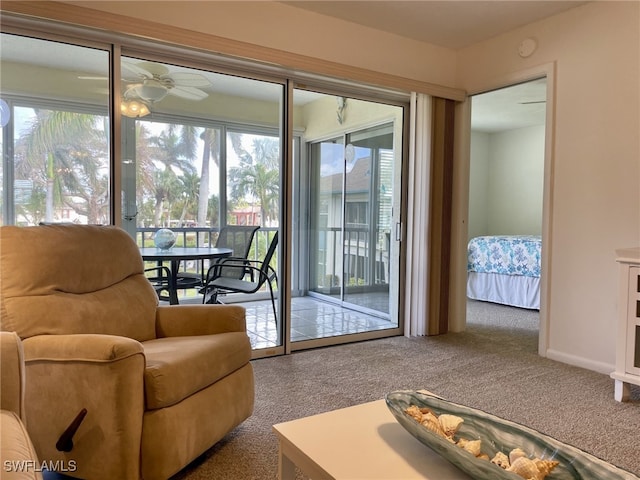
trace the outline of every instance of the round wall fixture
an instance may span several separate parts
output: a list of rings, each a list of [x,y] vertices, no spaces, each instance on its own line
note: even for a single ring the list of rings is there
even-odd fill
[[[535,51],[537,47],[537,41],[533,38],[528,38],[523,40],[520,44],[518,48],[518,53],[522,58],[526,58],[532,55]]]

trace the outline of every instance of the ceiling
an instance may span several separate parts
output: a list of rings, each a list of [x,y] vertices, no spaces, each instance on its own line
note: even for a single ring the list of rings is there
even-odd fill
[[[455,1],[390,0],[372,1],[331,0],[313,1],[282,1],[281,3],[412,39],[452,49],[459,49],[488,39],[530,23],[548,17],[589,2],[583,1],[527,1],[503,0]]]
[[[528,82],[477,95],[473,96],[471,100],[471,122],[472,130],[487,133],[493,133],[520,128],[544,125],[546,120],[546,78]]]
[[[287,5],[427,43],[456,50],[484,41],[522,26],[560,13],[589,2],[583,1],[514,1],[489,0],[467,1],[450,0],[446,1],[398,0],[381,1],[324,0],[320,1],[305,0],[281,2]],[[472,130],[490,133],[544,124],[546,117],[546,81],[542,79],[474,96],[472,100]]]

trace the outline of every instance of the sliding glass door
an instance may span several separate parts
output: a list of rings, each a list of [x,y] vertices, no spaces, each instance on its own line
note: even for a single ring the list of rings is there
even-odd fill
[[[346,134],[342,137],[311,144],[311,219],[312,243],[310,263],[310,291],[381,314],[389,314],[391,237],[393,229],[392,209],[393,205],[393,125],[389,124]]]
[[[308,341],[312,332],[318,338],[374,332],[398,327],[399,275],[399,239],[396,235],[400,212],[400,179],[402,152],[402,108],[354,99],[342,99],[338,97],[338,113],[342,113],[342,123],[323,125],[340,133],[317,139],[308,138],[305,182],[309,214],[304,237],[307,241],[308,256],[301,258],[306,267],[308,296],[327,305],[323,312],[333,312],[330,325],[322,325],[328,320],[325,314],[316,314],[316,325],[298,330],[293,324],[292,340]],[[322,133],[321,127],[316,131],[309,129],[307,134]],[[380,121],[372,121],[376,116],[380,117]],[[322,112],[319,108],[308,111]]]

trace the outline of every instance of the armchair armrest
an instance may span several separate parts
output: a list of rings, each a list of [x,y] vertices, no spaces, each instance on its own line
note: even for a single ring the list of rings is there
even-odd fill
[[[41,335],[28,338],[23,341],[26,363],[42,360],[63,361],[99,362],[111,362],[121,360],[137,354],[143,354],[143,348],[140,342],[130,338],[112,335],[90,334],[75,334],[71,335]]]
[[[23,340],[27,382],[25,404],[32,440],[40,458],[56,461],[74,462],[77,467],[75,474],[80,478],[138,478],[140,449],[144,408],[144,386],[145,358],[142,344],[134,339],[112,335],[89,334],[35,336]],[[77,426],[72,438],[67,434]],[[83,418],[80,424],[79,412]]]
[[[4,331],[0,333],[0,378],[2,379],[0,397],[0,409],[5,410],[9,410],[15,413],[24,421],[24,364],[23,351],[20,338],[15,332]]]
[[[190,336],[234,332],[246,332],[245,308],[235,305],[197,305],[186,305],[158,306],[156,316],[156,333],[158,337]]]

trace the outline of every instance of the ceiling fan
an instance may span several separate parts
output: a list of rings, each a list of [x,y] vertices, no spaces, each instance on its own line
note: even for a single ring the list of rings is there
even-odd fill
[[[136,64],[123,62],[122,66],[123,70],[127,70],[133,76],[123,80],[127,85],[124,89],[124,98],[136,98],[153,103],[158,102],[170,95],[189,100],[200,101],[209,95],[200,88],[210,86],[210,81],[201,74],[188,72],[170,72],[169,68],[161,64],[149,62],[141,62]]]
[[[171,72],[167,66],[151,62],[130,63],[122,61],[123,84],[123,99],[122,112],[128,116],[139,117],[148,114],[150,105],[159,102],[169,95],[188,100],[197,101],[202,100],[209,96],[202,88],[210,86],[211,82],[201,74],[189,72]],[[93,79],[106,80],[106,77],[79,76],[80,79],[89,80]],[[130,103],[136,111],[129,114],[128,109]]]

